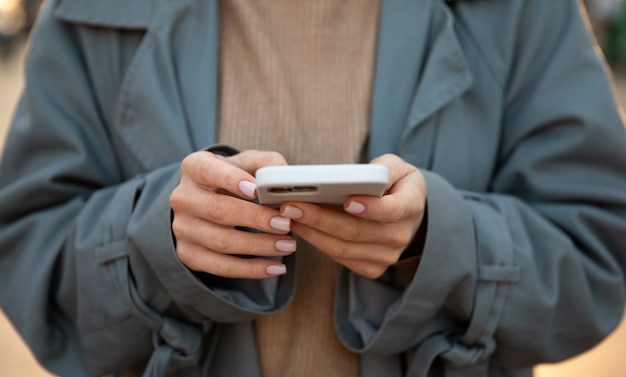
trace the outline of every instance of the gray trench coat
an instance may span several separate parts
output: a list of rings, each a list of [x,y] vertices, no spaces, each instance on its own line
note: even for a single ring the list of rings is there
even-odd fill
[[[345,346],[362,355],[362,376],[529,376],[534,363],[561,360],[590,348],[610,332],[621,319],[625,299],[626,233],[626,138],[604,64],[597,54],[575,0],[490,0],[447,3],[441,0],[383,0],[371,121],[369,157],[392,152],[423,170],[428,184],[428,217],[426,243],[418,271],[393,266],[381,279],[369,280],[344,270],[339,278],[335,308],[336,330]],[[10,130],[0,169],[0,304],[43,365],[61,376],[103,375],[146,364],[146,375],[258,376],[253,320],[285,307],[294,289],[294,273],[264,282],[229,280],[190,272],[177,259],[171,234],[169,196],[179,179],[179,163],[184,156],[214,143],[216,130],[218,23],[215,0],[49,0],[33,33],[26,69],[27,85]]]

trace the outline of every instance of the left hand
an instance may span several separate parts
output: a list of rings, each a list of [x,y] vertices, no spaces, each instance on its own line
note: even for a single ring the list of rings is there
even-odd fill
[[[394,155],[385,154],[370,163],[385,165],[389,170],[389,184],[383,197],[355,196],[348,198],[344,204],[344,212],[310,203],[298,202],[287,202],[282,204],[280,209],[282,217],[292,218],[291,231],[336,261],[358,274],[373,279],[380,277],[388,267],[397,263],[403,252],[413,239],[423,222],[426,204],[426,183],[419,169]]]

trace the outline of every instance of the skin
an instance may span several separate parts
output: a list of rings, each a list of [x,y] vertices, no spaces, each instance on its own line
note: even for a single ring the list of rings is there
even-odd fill
[[[278,210],[252,203],[256,197],[254,172],[261,167],[288,164],[279,153],[249,150],[230,157],[222,157],[206,151],[193,153],[184,159],[181,166],[181,180],[170,196],[170,204],[174,214],[172,230],[176,240],[177,254],[182,263],[190,269],[228,278],[262,279],[286,273],[286,267],[278,260],[264,257],[289,255],[296,250],[295,240],[290,232],[302,238],[342,265],[363,276],[374,279],[381,275],[399,260],[403,252],[411,242],[422,224],[426,203],[426,184],[420,171],[397,156],[389,154],[378,157],[370,163],[385,165],[389,170],[390,182],[383,197],[354,196],[345,201],[343,211],[303,202],[285,202]],[[263,233],[256,233],[235,229],[236,226],[257,229]],[[240,258],[243,254],[253,258]]]

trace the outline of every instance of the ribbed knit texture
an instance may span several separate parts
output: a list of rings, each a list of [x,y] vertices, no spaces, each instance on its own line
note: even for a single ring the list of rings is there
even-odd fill
[[[367,139],[380,0],[307,1],[303,0],[221,0],[220,5],[221,36],[220,63],[220,98],[219,141],[243,149],[273,150],[282,153],[290,164],[361,162]],[[298,285],[295,297],[290,306],[280,313],[256,321],[256,331],[262,369],[264,377],[287,376],[333,376],[350,377],[359,375],[359,358],[341,345],[334,331],[332,308],[339,266],[309,245],[299,239],[297,272]]]
[[[309,163],[343,163],[358,162],[367,136],[369,119],[370,97],[378,22],[379,0],[319,0],[275,0],[271,1],[237,0],[223,0],[221,8],[221,95],[219,139],[243,149],[251,148],[280,151],[290,164]]]

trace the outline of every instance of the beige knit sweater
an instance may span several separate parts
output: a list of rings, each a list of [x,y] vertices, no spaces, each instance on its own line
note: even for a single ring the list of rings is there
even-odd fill
[[[219,142],[231,144],[241,149],[273,150],[282,153],[290,164],[361,162],[368,135],[369,113],[380,0],[276,0],[270,1],[248,0],[222,0],[220,4],[221,37]],[[298,284],[295,296],[290,306],[280,313],[257,321],[256,329],[262,369],[265,377],[284,376],[359,376],[359,359],[339,342],[334,330],[332,307],[339,265],[299,239],[297,272]]]

